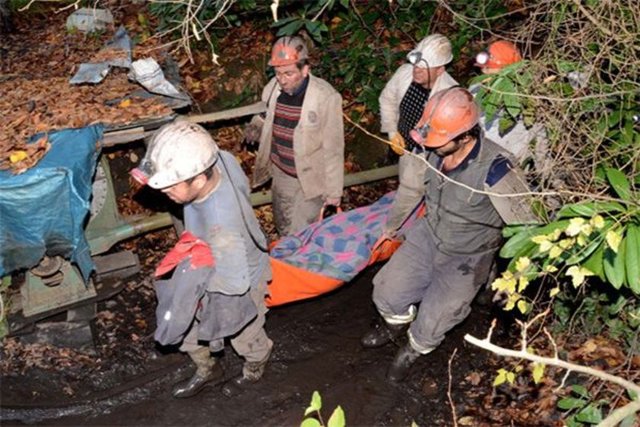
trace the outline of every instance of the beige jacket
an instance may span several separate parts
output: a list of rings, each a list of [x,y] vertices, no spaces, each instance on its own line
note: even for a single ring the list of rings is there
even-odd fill
[[[409,64],[404,64],[398,68],[385,87],[380,95],[379,100],[381,119],[381,132],[388,133],[390,137],[397,131],[397,127],[399,120],[399,112],[400,104],[410,85],[413,79],[413,65]],[[447,88],[458,85],[457,81],[454,79],[446,71],[436,79],[430,94],[431,97],[438,92]]]
[[[300,120],[294,131],[294,155],[297,175],[306,199],[320,196],[324,199],[336,199],[342,196],[344,181],[344,136],[342,112],[342,99],[339,93],[327,82],[310,74],[310,78],[303,103]],[[252,180],[253,188],[262,185],[270,179],[272,164],[270,160],[273,121],[277,99],[281,91],[274,77],[265,87],[262,94],[262,101],[267,103],[267,110],[260,136],[260,142]]]

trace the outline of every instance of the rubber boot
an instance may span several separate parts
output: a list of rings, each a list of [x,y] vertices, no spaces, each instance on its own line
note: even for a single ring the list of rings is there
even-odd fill
[[[188,353],[195,364],[197,368],[193,376],[188,380],[180,382],[173,387],[172,394],[173,398],[188,398],[193,396],[200,392],[208,385],[214,381],[223,377],[224,373],[222,368],[217,358],[210,357],[209,347],[205,347]]]
[[[409,372],[411,367],[414,363],[422,354],[413,349],[409,343],[400,348],[396,354],[392,363],[387,372],[387,379],[393,382],[399,382],[405,379]]]
[[[232,379],[223,385],[222,392],[226,397],[232,398],[241,394],[248,388],[260,380],[264,373],[270,354],[262,361],[258,362],[245,362],[242,374]]]
[[[382,320],[365,334],[361,339],[361,345],[366,348],[375,348],[383,346],[392,341],[394,341],[405,333],[409,326],[409,323],[397,325],[392,325],[383,320]]]

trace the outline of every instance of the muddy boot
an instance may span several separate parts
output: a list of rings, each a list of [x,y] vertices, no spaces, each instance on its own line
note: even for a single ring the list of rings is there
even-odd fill
[[[387,379],[393,382],[399,382],[405,379],[409,372],[411,367],[414,363],[422,354],[413,349],[409,343],[400,348],[396,354],[392,363],[387,372]]]
[[[236,377],[225,383],[222,389],[222,393],[227,397],[231,398],[242,394],[246,388],[250,387],[258,381],[263,375],[269,356],[260,362],[245,362],[242,375]]]
[[[376,326],[367,332],[361,339],[361,345],[366,348],[375,348],[383,346],[403,335],[409,327],[409,323],[397,325],[393,325],[389,324],[382,319]]]
[[[222,368],[217,358],[210,357],[209,348],[207,347],[188,353],[197,367],[195,374],[188,380],[180,382],[173,387],[172,394],[173,398],[186,398],[194,396],[201,391],[208,385],[214,381],[223,377],[224,373]]]

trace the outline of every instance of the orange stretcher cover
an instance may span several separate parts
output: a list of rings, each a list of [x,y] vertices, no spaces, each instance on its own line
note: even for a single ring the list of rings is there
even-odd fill
[[[294,266],[272,257],[271,259],[272,275],[272,281],[269,286],[269,290],[270,294],[265,299],[267,307],[272,307],[281,305],[296,301],[312,298],[327,293],[336,289],[343,285],[345,281],[329,277]],[[369,265],[377,262],[386,260],[390,257],[400,244],[400,241],[394,240],[386,240],[378,242],[372,251],[369,261]]]

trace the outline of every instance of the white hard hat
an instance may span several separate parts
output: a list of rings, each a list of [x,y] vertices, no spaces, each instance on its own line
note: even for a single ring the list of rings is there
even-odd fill
[[[148,184],[151,188],[160,189],[168,187],[196,176],[215,164],[218,158],[219,148],[209,133],[200,125],[184,121],[176,121],[163,126],[153,135],[144,158],[141,163],[146,169],[149,175]]]
[[[444,36],[440,34],[433,34],[426,37],[416,45],[416,46],[407,56],[408,61],[415,66],[422,68],[433,68],[445,65],[451,62],[453,58],[451,44],[449,40]]]

